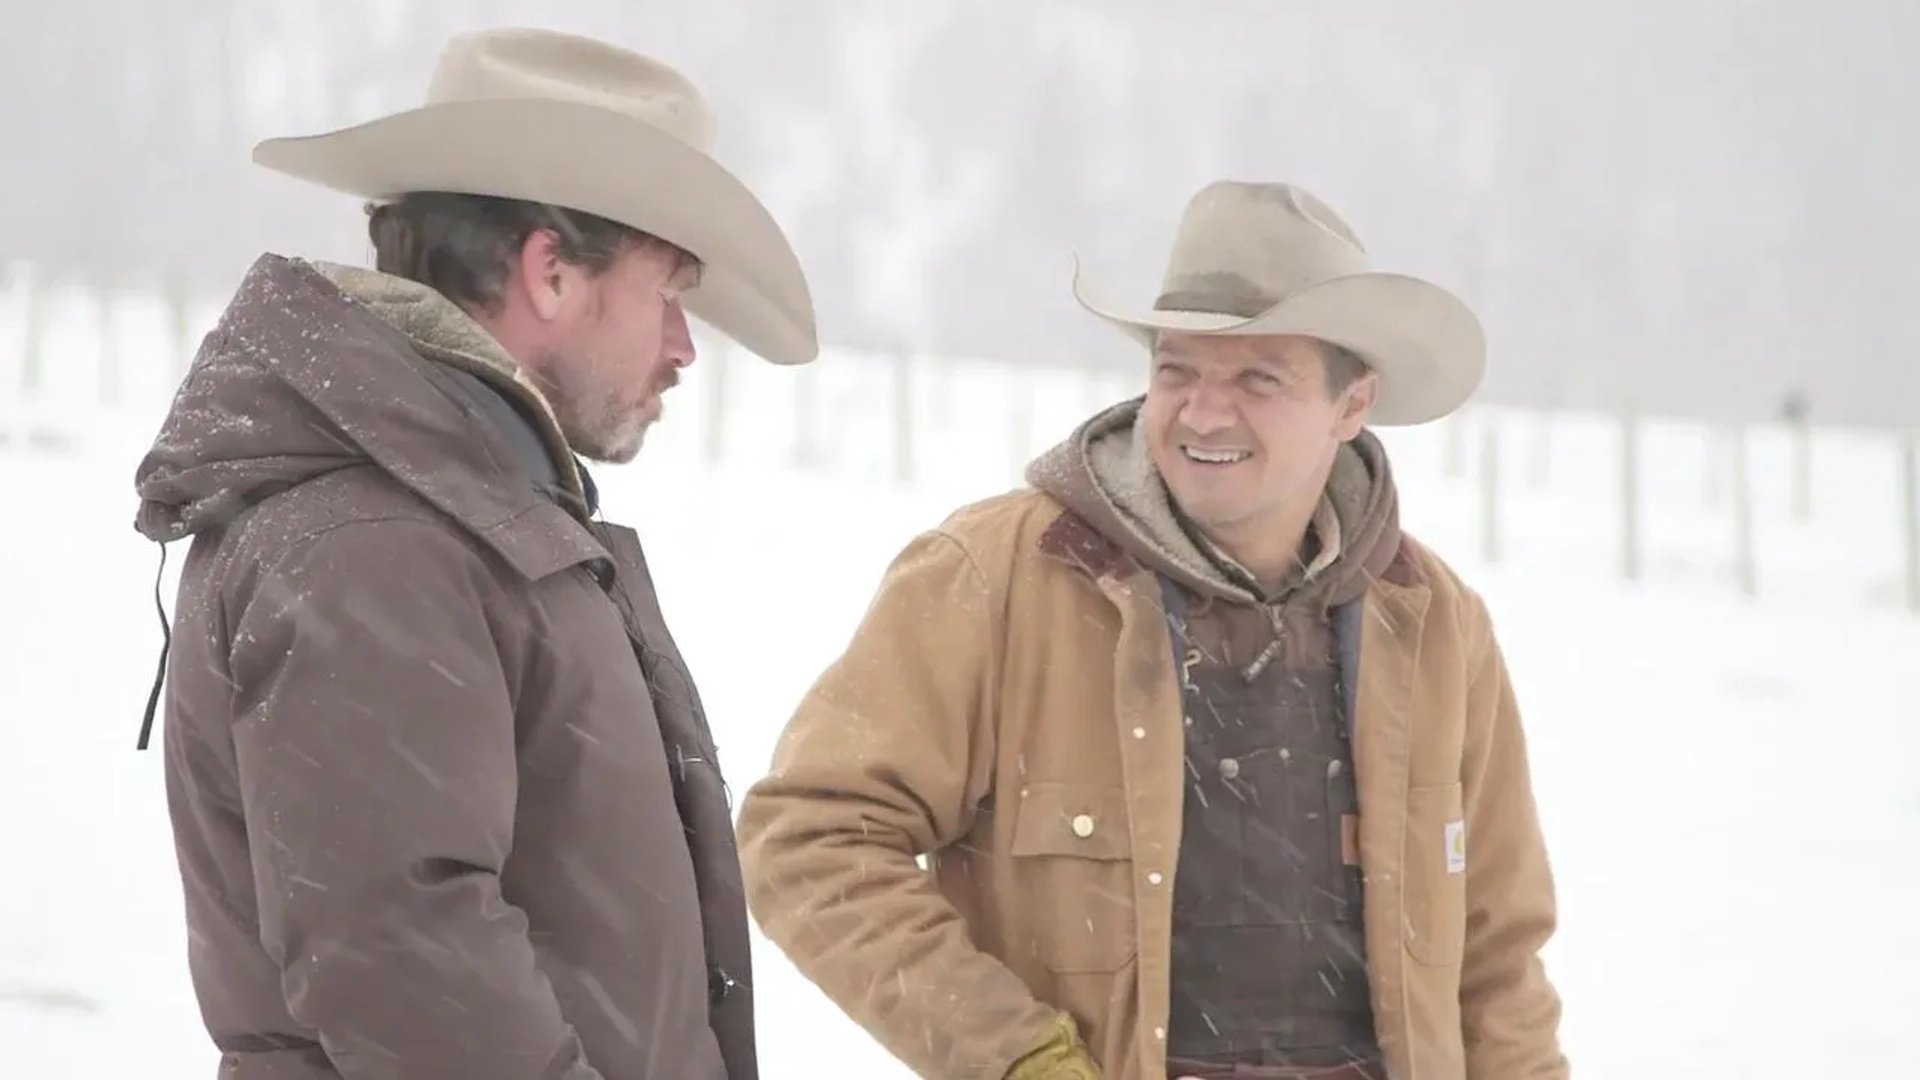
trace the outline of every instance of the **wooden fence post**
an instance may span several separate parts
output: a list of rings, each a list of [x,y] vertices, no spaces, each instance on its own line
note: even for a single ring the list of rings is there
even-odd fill
[[[1551,467],[1555,413],[1547,409],[1535,413],[1533,427],[1532,474],[1530,479],[1535,490],[1548,490],[1551,485]]]
[[[1903,519],[1906,606],[1911,613],[1920,614],[1920,434],[1909,432],[1900,439],[1900,470],[1901,496],[1899,502]]]
[[[1728,473],[1738,452],[1732,444],[1736,435],[1729,435],[1726,429],[1716,421],[1707,427],[1703,470],[1702,501],[1709,508],[1719,506],[1723,498]]]
[[[46,280],[38,266],[30,269],[23,281],[25,292],[25,319],[23,349],[20,373],[20,389],[23,401],[31,401],[43,391],[46,374],[46,343],[52,329],[52,303]]]
[[[913,428],[915,410],[914,379],[913,375],[914,357],[912,353],[902,350],[895,355],[892,367],[893,439],[894,478],[897,485],[907,487],[913,483],[915,472]]]
[[[1639,470],[1641,430],[1637,409],[1628,407],[1619,417],[1619,468],[1621,523],[1620,548],[1622,576],[1629,582],[1640,582],[1643,573],[1640,476]]]
[[[116,334],[117,296],[111,288],[101,287],[93,295],[98,355],[96,400],[107,405],[119,404],[124,396],[124,365]]]
[[[1790,472],[1791,489],[1790,493],[1792,517],[1798,522],[1803,523],[1811,521],[1813,516],[1813,469],[1814,443],[1810,424],[1800,420],[1789,425],[1792,462]]]
[[[1752,599],[1758,595],[1757,559],[1750,460],[1749,427],[1739,424],[1730,430],[1731,450],[1732,521],[1734,530],[1734,566],[1736,583],[1742,595]]]

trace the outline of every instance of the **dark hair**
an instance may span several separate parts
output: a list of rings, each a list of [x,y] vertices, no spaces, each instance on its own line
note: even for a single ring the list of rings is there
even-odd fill
[[[568,264],[585,267],[594,275],[603,272],[631,245],[658,242],[648,234],[595,215],[523,200],[446,192],[407,193],[394,202],[367,206],[368,228],[377,270],[429,286],[465,308],[490,312],[500,303],[513,263],[532,234],[543,229],[556,235],[556,254]]]
[[[1322,341],[1326,378],[1329,395],[1336,398],[1371,369],[1355,351],[1332,342]]]

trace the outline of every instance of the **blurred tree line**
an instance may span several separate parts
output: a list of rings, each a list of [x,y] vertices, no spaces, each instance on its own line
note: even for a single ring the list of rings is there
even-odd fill
[[[292,0],[68,0],[58,5],[13,5],[0,22],[0,141],[11,164],[0,187],[0,261],[23,287],[168,297],[182,341],[194,334],[189,305],[220,298],[261,249],[349,260],[366,256],[360,208],[252,168],[247,149],[261,136],[318,131],[418,101],[439,44],[452,31],[513,22],[593,33],[660,55],[691,73],[717,101],[721,157],[755,185],[797,239],[831,344],[911,355],[966,355],[1081,368],[1138,363],[1117,335],[1078,313],[1067,290],[1076,253],[1108,296],[1151,301],[1176,215],[1192,190],[1215,176],[1292,178],[1323,194],[1352,221],[1380,263],[1432,276],[1466,293],[1487,321],[1494,349],[1487,401],[1739,421],[1772,417],[1797,393],[1816,422],[1920,425],[1916,170],[1914,41],[1920,11],[1887,4],[1772,5],[1730,0],[1630,0],[1588,7],[1477,0],[1441,5],[1394,0],[1312,5],[1226,0],[1183,8],[1154,0],[1063,0],[1011,7],[944,0],[712,0],[699,4],[622,0],[347,0],[326,6]]]

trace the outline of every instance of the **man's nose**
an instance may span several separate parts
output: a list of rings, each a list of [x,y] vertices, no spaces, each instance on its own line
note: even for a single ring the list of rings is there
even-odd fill
[[[681,303],[677,300],[667,302],[662,334],[662,346],[663,356],[678,368],[684,369],[693,363],[696,358],[696,349],[692,340],[689,322]]]
[[[1200,436],[1211,435],[1232,428],[1235,422],[1229,389],[1201,381],[1193,386],[1181,408],[1178,418],[1181,424]]]

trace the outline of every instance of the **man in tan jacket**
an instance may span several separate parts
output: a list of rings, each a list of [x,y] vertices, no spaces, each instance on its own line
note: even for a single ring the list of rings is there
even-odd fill
[[[1433,284],[1372,269],[1355,235],[1325,203],[1290,184],[1221,182],[1206,186],[1187,206],[1155,309],[1130,318],[1081,301],[1147,347],[1152,369],[1145,396],[1101,412],[1030,468],[1030,487],[965,507],[911,542],[891,566],[853,642],[804,699],[738,819],[750,908],[769,937],[840,1006],[921,1076],[947,1078],[1310,1077],[1335,1080],[1564,1080],[1557,998],[1537,954],[1555,928],[1555,897],[1531,788],[1521,721],[1485,605],[1441,559],[1400,530],[1388,456],[1367,425],[1422,423],[1453,411],[1476,389],[1485,363],[1482,331],[1466,305]]]

